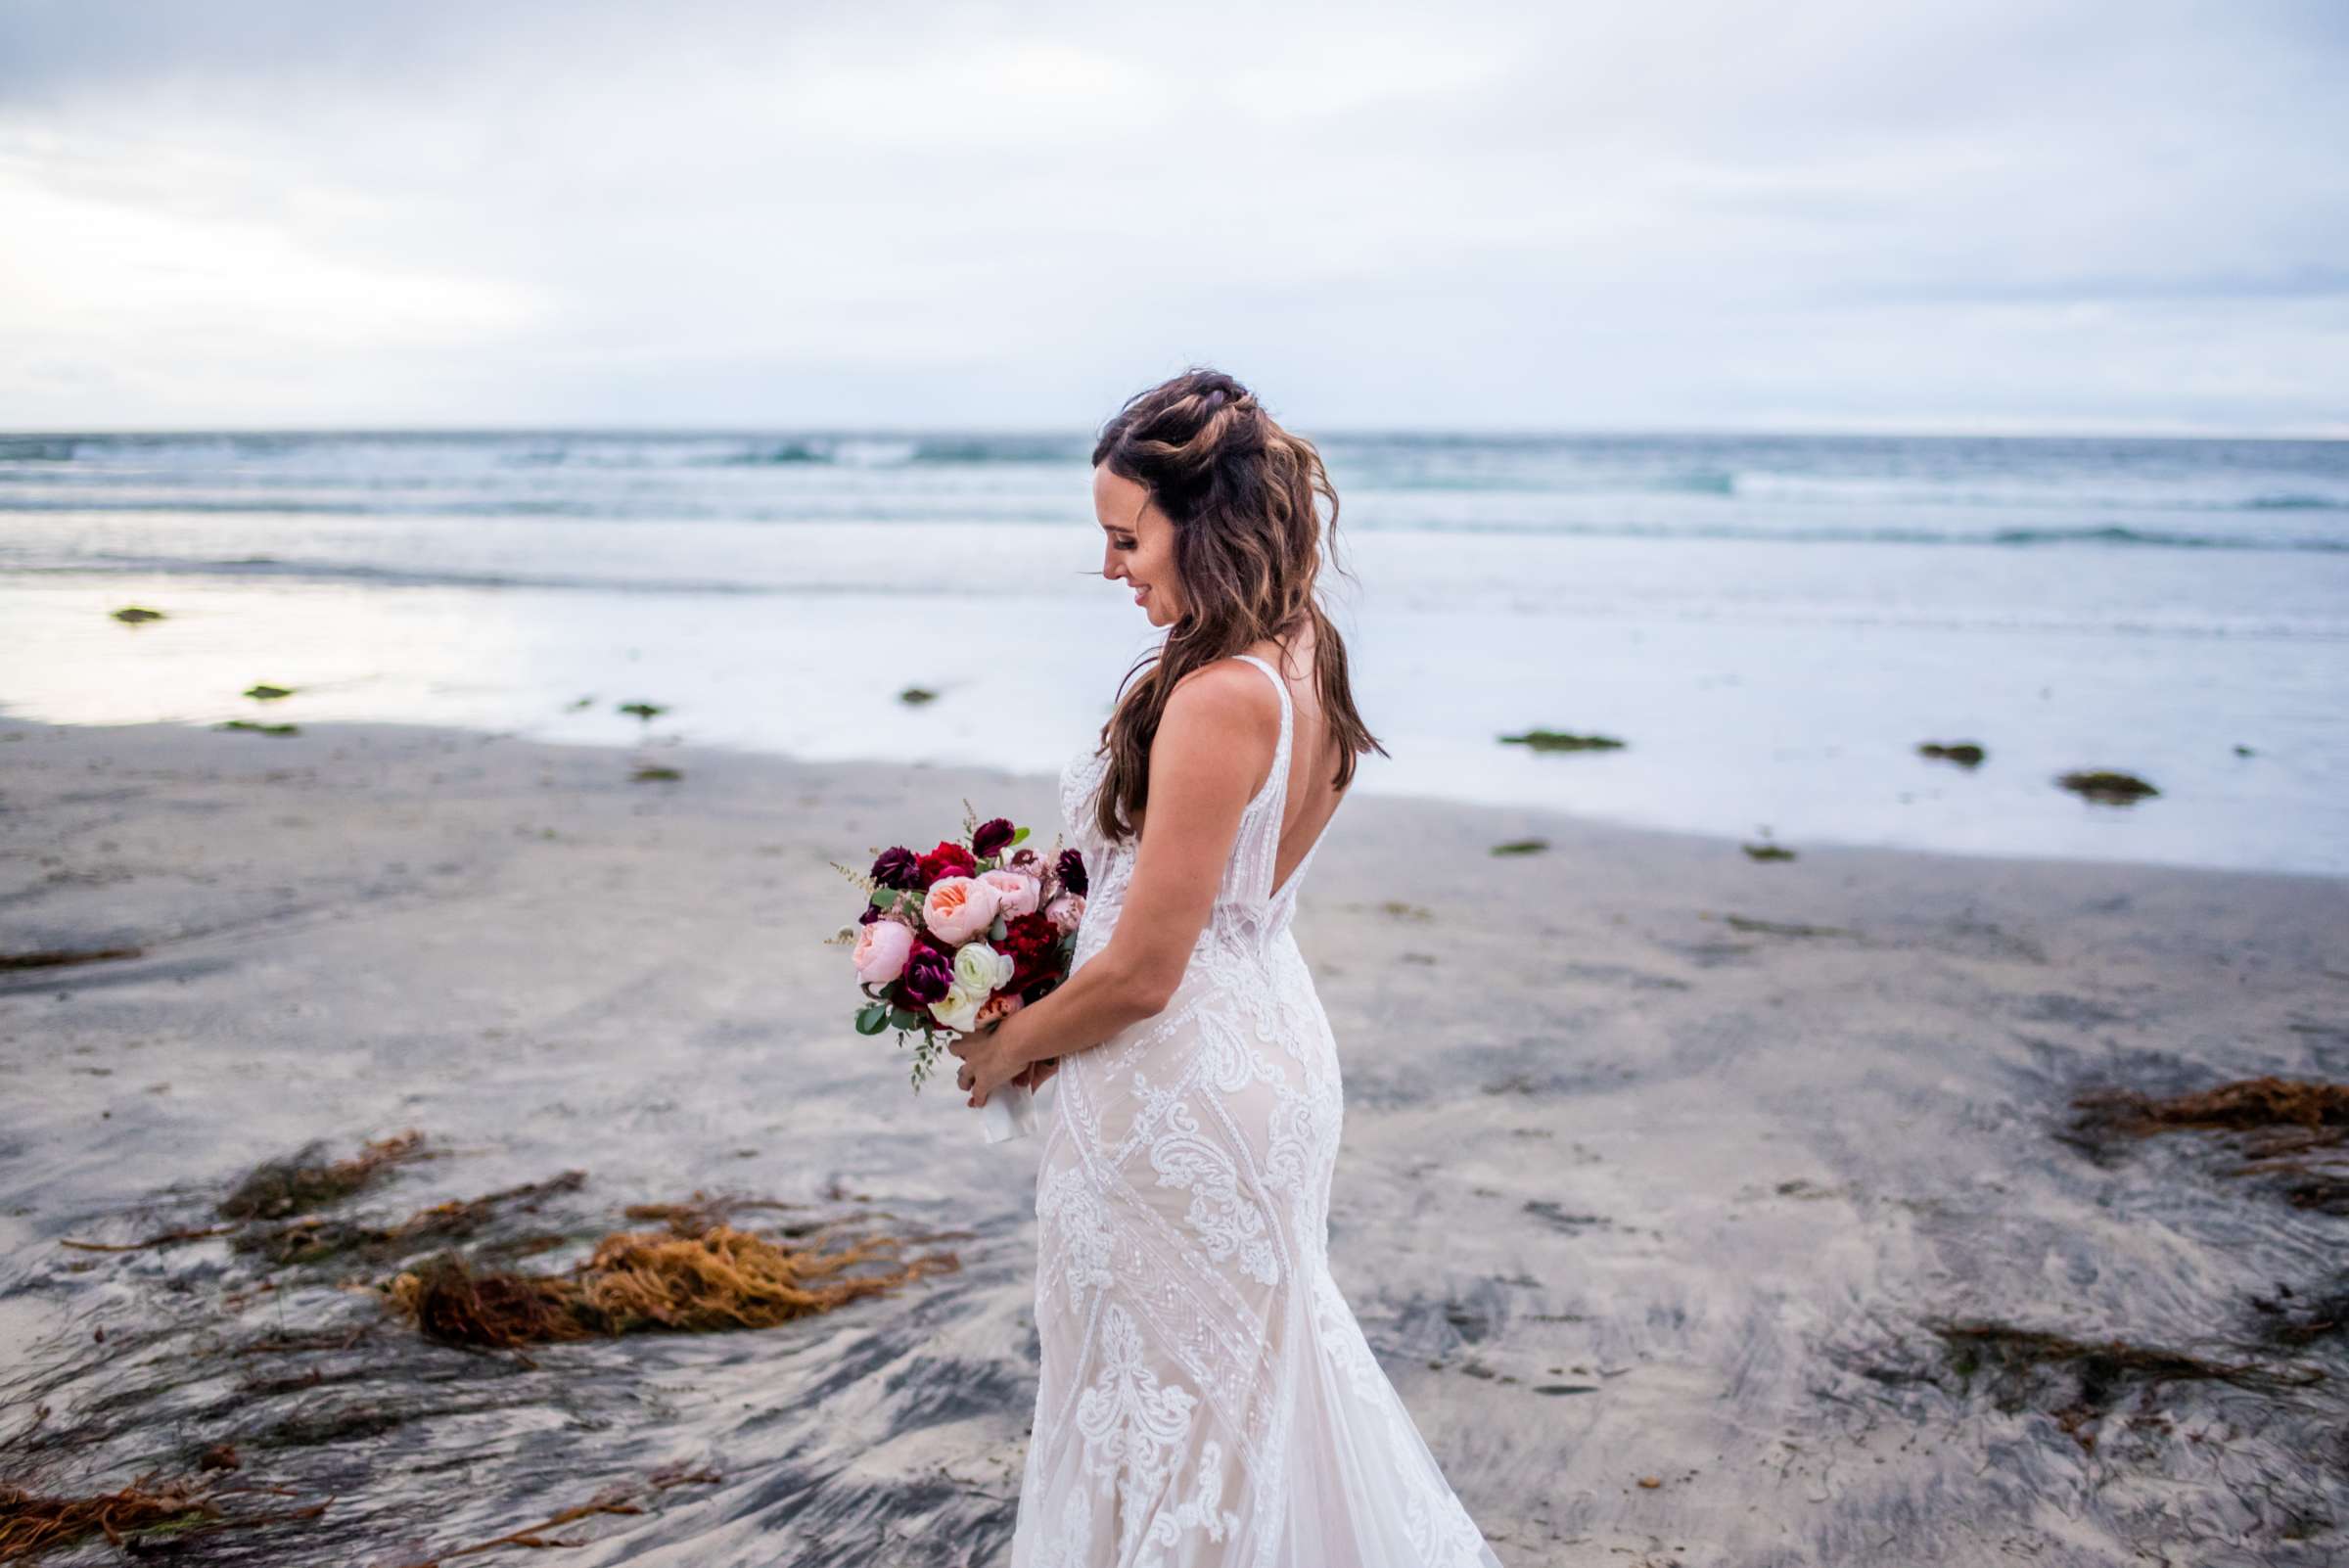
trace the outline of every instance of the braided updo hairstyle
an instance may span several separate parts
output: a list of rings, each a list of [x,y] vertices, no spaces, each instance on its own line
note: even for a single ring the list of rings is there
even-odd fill
[[[1340,755],[1332,783],[1342,790],[1352,781],[1359,753],[1386,750],[1366,728],[1352,700],[1344,641],[1316,597],[1324,526],[1315,498],[1328,501],[1327,527],[1334,563],[1338,499],[1314,444],[1282,429],[1244,386],[1222,372],[1196,367],[1130,397],[1099,433],[1090,462],[1143,486],[1174,529],[1174,555],[1187,608],[1163,641],[1128,669],[1101,737],[1109,761],[1093,810],[1104,841],[1124,840],[1148,802],[1148,755],[1173,690],[1187,673],[1271,638],[1284,645],[1308,623],[1313,630],[1316,692]]]

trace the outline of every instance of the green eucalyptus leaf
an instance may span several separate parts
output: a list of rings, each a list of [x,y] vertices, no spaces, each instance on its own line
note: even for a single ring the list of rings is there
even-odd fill
[[[890,1010],[887,1004],[875,1002],[859,1009],[855,1016],[855,1029],[860,1035],[869,1036],[878,1035],[887,1024]]]

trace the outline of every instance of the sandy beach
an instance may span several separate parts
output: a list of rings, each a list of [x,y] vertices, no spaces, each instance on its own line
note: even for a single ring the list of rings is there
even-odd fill
[[[830,935],[857,899],[826,862],[953,830],[963,802],[1055,834],[1053,781],[1037,774],[795,761],[688,745],[657,752],[681,778],[637,782],[634,752],[398,725],[304,724],[299,735],[0,723],[0,954],[136,951],[0,971],[0,1477],[73,1494],[190,1474],[223,1442],[283,1520],[207,1536],[203,1561],[414,1565],[625,1492],[629,1508],[562,1523],[563,1562],[711,1568],[1001,1562],[1033,1397],[1034,1141],[989,1146],[948,1087],[909,1093],[900,1057],[849,1030],[854,989]],[[2074,1095],[2108,1085],[2165,1095],[2261,1076],[2349,1082],[2349,879],[1818,847],[1756,861],[1732,839],[1635,830],[1525,809],[1384,797],[1346,804],[1306,886],[1296,928],[1345,1054],[1346,1115],[1331,1228],[1336,1278],[1460,1496],[1507,1564],[2310,1564],[2349,1550],[2349,1186],[2292,1165],[2249,1174],[2225,1133],[2094,1139],[2072,1131]],[[280,1265],[209,1230],[244,1173],[316,1141],[339,1157],[411,1129],[424,1151],[332,1212],[390,1223],[438,1204],[532,1187],[481,1232],[540,1271],[568,1267],[637,1205],[729,1196],[791,1205],[737,1220],[876,1222],[959,1266],[778,1327],[477,1352],[432,1344],[387,1313],[378,1287],[411,1260]],[[99,1537],[50,1561],[115,1561]]]

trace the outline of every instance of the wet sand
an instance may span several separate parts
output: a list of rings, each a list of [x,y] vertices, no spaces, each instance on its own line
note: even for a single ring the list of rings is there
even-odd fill
[[[679,781],[632,782],[635,754],[405,726],[319,725],[288,738],[156,726],[83,730],[0,722],[0,954],[136,946],[139,955],[0,973],[0,1478],[103,1492],[232,1441],[249,1481],[322,1514],[207,1538],[205,1561],[402,1565],[515,1531],[623,1486],[642,1509],[562,1525],[573,1565],[997,1564],[1005,1559],[1032,1400],[1033,1141],[989,1147],[950,1092],[910,1093],[891,1045],[855,1038],[844,953],[820,943],[857,904],[826,861],[946,832],[962,806],[1056,831],[1050,778],[661,749]],[[2256,1075],[2349,1081],[2349,880],[1818,848],[1760,863],[1729,840],[1624,829],[1524,810],[1364,797],[1342,809],[1303,896],[1297,930],[1345,1053],[1347,1111],[1331,1226],[1336,1277],[1454,1487],[1508,1564],[2320,1564],[2349,1551],[2349,1333],[2321,1321],[2287,1346],[2275,1329],[2349,1289],[2349,1215],[2297,1205],[2206,1132],[2095,1144],[2067,1135],[2074,1093],[2111,1084],[2165,1093]],[[773,1329],[624,1338],[490,1356],[424,1343],[366,1290],[393,1267],[275,1268],[224,1234],[114,1253],[69,1247],[204,1227],[246,1171],[316,1139],[341,1156],[412,1127],[428,1148],[334,1212],[377,1220],[584,1171],[484,1232],[559,1268],[637,1204],[739,1193],[946,1240],[961,1268]],[[2113,1356],[2076,1376],[1937,1335],[1958,1320],[2197,1357],[2153,1376]]]

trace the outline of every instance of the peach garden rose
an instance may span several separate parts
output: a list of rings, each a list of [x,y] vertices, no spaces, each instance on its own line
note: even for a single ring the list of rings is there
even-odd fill
[[[945,945],[958,945],[987,932],[997,915],[999,894],[985,882],[970,877],[947,876],[936,880],[925,894],[922,909],[923,925]]]

